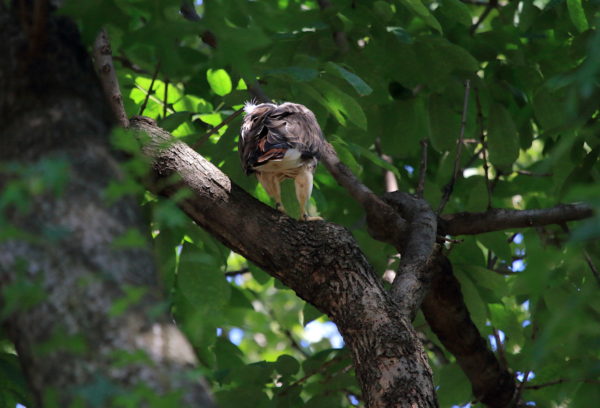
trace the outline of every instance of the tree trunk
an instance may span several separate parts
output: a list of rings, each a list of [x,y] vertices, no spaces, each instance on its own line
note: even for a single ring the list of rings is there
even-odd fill
[[[66,406],[78,400],[86,404],[109,406],[122,395],[139,395],[140,405],[159,400],[191,406],[214,406],[206,388],[197,374],[193,374],[196,358],[188,342],[172,323],[164,310],[157,315],[156,308],[161,300],[148,234],[139,208],[133,198],[108,199],[105,188],[123,175],[108,142],[111,125],[99,86],[86,52],[81,46],[75,26],[65,18],[51,18],[44,14],[11,14],[0,6],[0,160],[5,163],[0,179],[1,191],[19,192],[18,199],[3,204],[0,221],[3,232],[0,244],[0,285],[3,292],[3,325],[14,342],[34,397],[33,405]],[[128,233],[141,238],[136,245],[124,239]]]

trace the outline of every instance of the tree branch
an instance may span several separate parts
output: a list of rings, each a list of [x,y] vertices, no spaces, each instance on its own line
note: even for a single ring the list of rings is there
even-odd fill
[[[149,190],[169,198],[184,188],[191,190],[192,195],[179,201],[178,205],[197,223],[234,251],[242,255],[291,288],[301,297],[331,317],[338,327],[352,353],[357,374],[367,406],[379,407],[406,406],[435,407],[436,403],[430,370],[423,350],[409,321],[398,312],[398,306],[389,296],[349,232],[340,226],[324,222],[305,222],[294,220],[255,199],[236,185],[222,172],[183,143],[177,141],[147,118],[136,117],[131,119],[132,126],[150,137],[143,151],[154,160],[154,180],[149,181]],[[173,176],[177,176],[177,181],[173,183]]]
[[[384,199],[394,207],[397,211],[405,216],[409,222],[408,235],[402,256],[400,261],[398,273],[391,288],[391,295],[400,305],[400,311],[408,315],[413,320],[430,285],[431,274],[434,269],[431,264],[431,256],[434,249],[437,227],[437,219],[427,202],[405,193],[393,192],[385,195]]]
[[[125,128],[129,126],[128,118],[123,105],[122,97],[115,71],[112,59],[112,53],[107,33],[105,29],[101,29],[96,38],[93,49],[94,63],[101,82],[106,99],[113,113],[114,117],[119,125]]]
[[[439,221],[440,227],[440,233],[443,235],[470,235],[503,230],[519,228],[524,228],[564,223],[564,222],[580,220],[593,216],[594,212],[592,207],[587,204],[581,203],[576,204],[561,204],[551,208],[545,209],[523,210],[495,209],[479,213],[464,213],[446,214],[441,216]]]
[[[340,185],[346,189],[350,194],[364,209],[366,214],[369,232],[373,238],[394,245],[401,253],[405,243],[404,231],[405,233],[407,226],[406,221],[388,204],[376,195],[355,176],[348,167],[341,162],[334,149],[327,141],[322,151],[321,160],[328,170]]]
[[[431,290],[424,300],[422,306],[423,313],[431,328],[449,351],[455,356],[457,361],[469,379],[476,399],[493,408],[506,408],[512,400],[515,390],[515,382],[511,374],[500,366],[495,356],[488,348],[485,341],[472,321],[464,303],[459,283],[453,275],[452,267],[448,259],[438,254],[434,264],[437,269],[433,275]]]

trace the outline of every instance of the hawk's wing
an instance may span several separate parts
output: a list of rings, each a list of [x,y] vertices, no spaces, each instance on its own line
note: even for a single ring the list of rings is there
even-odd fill
[[[251,173],[254,169],[272,160],[283,160],[288,150],[297,149],[303,159],[320,158],[320,151],[323,141],[322,133],[314,115],[309,109],[302,105],[293,103],[285,103],[281,105],[263,104],[249,107],[242,126],[241,136],[239,140],[239,149],[241,157],[242,165],[247,174]]]

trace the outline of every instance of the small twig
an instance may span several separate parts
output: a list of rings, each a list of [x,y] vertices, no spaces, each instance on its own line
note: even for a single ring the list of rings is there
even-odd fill
[[[118,124],[126,129],[129,125],[129,121],[123,105],[122,97],[117,78],[115,72],[112,57],[112,53],[110,43],[106,32],[103,28],[97,36],[93,48],[94,64],[99,76],[103,91]]]
[[[416,194],[418,198],[423,198],[427,168],[428,150],[428,139],[424,139],[420,141],[422,150],[421,153],[421,158],[419,170],[419,176],[417,188],[416,190]]]
[[[113,56],[113,59],[120,62],[123,67],[131,70],[136,73],[148,75],[150,73],[136,64],[126,57],[122,55],[120,56]]]
[[[470,80],[465,80],[465,91],[460,131],[459,138],[456,145],[456,150],[453,174],[451,180],[444,188],[444,193],[436,214],[441,214],[452,193],[460,168],[460,159],[462,151],[463,140],[466,126],[469,97],[470,95]]]
[[[528,381],[531,370],[527,370],[524,374],[523,380],[517,384],[517,387],[514,399],[515,403],[519,403],[521,398],[522,393],[525,388],[525,385]]]
[[[445,236],[437,235],[436,240],[436,242],[440,243],[447,242],[457,244],[464,242],[464,239],[458,239],[450,238]]]
[[[140,108],[139,116],[143,115],[145,109],[150,96],[153,92],[154,83],[158,74],[160,66],[160,61],[156,64],[156,68],[151,80],[150,86],[146,94],[146,96],[142,105]]]
[[[283,395],[290,389],[294,386],[299,385],[305,382],[310,378],[315,375],[323,372],[330,366],[337,362],[341,361],[345,357],[341,354],[324,363],[319,367],[315,370],[307,374],[289,385],[288,388],[281,393]]]
[[[489,0],[489,2],[477,21],[471,26],[470,31],[471,35],[474,34],[477,29],[481,24],[487,17],[492,10],[498,6],[498,0]]]
[[[573,380],[561,378],[562,379],[559,379],[540,384],[532,385],[525,386],[524,388],[530,390],[536,390],[550,386],[556,385],[571,381],[579,381],[590,384],[600,384],[600,380],[593,380],[589,379],[579,380]]]
[[[486,152],[487,145],[485,140],[483,116],[481,104],[479,94],[478,88],[475,88],[475,92],[477,111],[477,116],[479,124],[480,132],[480,137],[481,149],[483,161],[483,165],[486,185],[487,193],[487,208],[488,210],[492,208],[492,191],[489,176],[489,168],[487,158],[487,150]]]
[[[245,267],[239,270],[225,272],[225,276],[228,277],[234,277],[245,274],[250,272],[250,269],[247,267]]]
[[[168,95],[169,81],[167,78],[164,83],[165,88],[164,91],[164,96],[163,115],[163,119],[166,118],[167,114],[168,102]]]
[[[502,368],[505,369],[509,366],[508,365],[505,353],[504,347],[504,343],[502,343],[499,333],[499,331],[495,328],[491,328],[493,329],[493,333],[496,344],[496,349],[498,353],[500,363]]]
[[[524,170],[517,170],[516,173],[522,175],[526,176],[539,177],[549,177],[553,176],[553,173],[534,173],[530,171]]]
[[[506,276],[511,275],[516,275],[520,273],[511,270],[507,268],[497,268],[491,269],[487,268],[490,270],[500,275]]]
[[[600,274],[598,270],[594,264],[587,250],[584,250],[584,256],[589,267],[592,273],[596,279],[598,283],[599,285],[600,283]]]
[[[213,134],[217,133],[221,128],[227,125],[243,112],[244,108],[242,107],[230,115],[219,124],[211,129],[196,142],[192,147],[192,148],[196,150],[200,148],[209,138]]]
[[[397,191],[399,188],[397,179],[394,173],[388,170],[384,170],[384,174],[385,190],[387,192]],[[383,153],[381,146],[381,140],[378,136],[375,141],[375,148],[380,158],[388,163],[393,164],[393,161],[391,157]]]
[[[340,53],[345,54],[349,49],[349,45],[347,37],[345,32],[336,30],[332,34],[334,41],[337,46]],[[323,12],[332,7],[331,1],[327,0],[317,0],[321,10]]]
[[[189,21],[196,22],[201,20],[201,18],[198,14],[196,10],[195,5],[193,0],[181,0],[180,12],[185,19]]]
[[[486,0],[461,0],[462,3],[469,4],[479,6],[488,6],[489,4],[490,3]]]

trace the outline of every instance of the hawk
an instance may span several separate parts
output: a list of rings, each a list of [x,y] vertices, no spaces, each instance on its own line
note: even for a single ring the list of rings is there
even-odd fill
[[[247,175],[256,173],[257,178],[266,191],[275,201],[275,208],[285,213],[281,198],[280,183],[287,178],[295,179],[296,196],[300,206],[301,220],[319,220],[323,218],[309,216],[305,207],[313,189],[313,178],[320,155],[323,139],[322,132],[312,111],[300,104],[287,102],[279,105],[271,103],[254,104],[248,101],[244,107],[245,115],[241,129],[241,136],[239,140],[239,150],[243,169]]]

